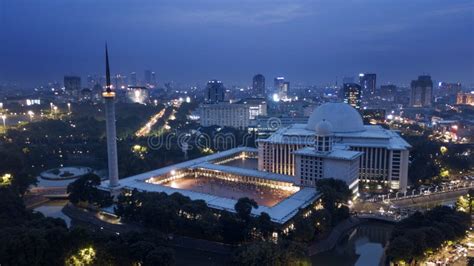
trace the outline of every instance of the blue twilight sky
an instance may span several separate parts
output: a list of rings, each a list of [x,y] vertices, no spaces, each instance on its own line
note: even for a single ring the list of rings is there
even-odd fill
[[[472,85],[474,81],[474,0],[329,0],[325,1],[293,0],[169,0],[0,0],[0,83],[9,82],[31,87],[52,80],[61,81],[65,74],[85,75],[104,72],[104,41],[109,41],[112,74],[136,71],[141,79],[146,68],[156,72],[159,82],[174,81],[190,84],[203,84],[207,79],[218,78],[228,85],[235,84],[248,85],[254,73],[263,73],[270,85],[275,75],[283,75],[295,83],[326,85],[347,76],[355,76],[360,72],[376,72],[380,84],[388,83],[407,84],[419,74],[430,73],[435,81],[457,81]]]

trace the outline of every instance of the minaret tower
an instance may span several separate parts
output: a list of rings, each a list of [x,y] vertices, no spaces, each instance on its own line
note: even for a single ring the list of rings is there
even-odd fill
[[[106,86],[105,90],[102,94],[105,104],[106,130],[107,147],[108,161],[109,183],[109,187],[112,188],[119,186],[118,177],[118,162],[117,155],[116,132],[115,109],[115,93],[112,89],[110,75],[109,63],[108,54],[107,43],[106,46]]]

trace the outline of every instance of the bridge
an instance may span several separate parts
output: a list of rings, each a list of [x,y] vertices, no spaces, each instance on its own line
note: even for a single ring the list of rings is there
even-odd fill
[[[432,198],[444,194],[452,196],[458,196],[462,195],[468,191],[469,189],[474,188],[474,181],[465,181],[455,184],[445,185],[441,185],[429,188],[414,189],[410,191],[391,193],[382,195],[378,198],[374,198],[373,202],[381,201],[387,203],[391,202],[395,204],[399,201],[410,199],[421,198]]]

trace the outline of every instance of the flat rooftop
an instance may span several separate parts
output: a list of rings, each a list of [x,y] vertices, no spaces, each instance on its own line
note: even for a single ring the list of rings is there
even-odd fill
[[[235,212],[234,207],[240,197],[254,198],[260,207],[252,210],[252,215],[258,215],[264,212],[268,213],[273,222],[283,224],[290,220],[299,210],[312,204],[320,195],[315,188],[300,187],[295,185],[295,177],[255,170],[256,159],[252,158],[242,159],[244,153],[257,153],[258,149],[246,147],[240,147],[232,149],[165,167],[119,180],[119,189],[136,190],[150,192],[162,192],[170,195],[177,192],[194,200],[204,200],[210,208],[232,212]],[[220,178],[215,178],[211,176],[190,178],[187,176],[157,184],[148,181],[154,178],[168,175],[173,171],[177,172],[181,170],[189,171],[199,169],[221,173],[227,173],[265,182],[274,181],[286,183],[293,187],[291,191],[240,181],[229,183]],[[109,191],[108,180],[102,182],[100,188]]]

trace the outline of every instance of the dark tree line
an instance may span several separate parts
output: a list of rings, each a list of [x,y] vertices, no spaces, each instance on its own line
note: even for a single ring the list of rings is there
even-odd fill
[[[271,233],[276,230],[268,215],[264,213],[256,218],[251,215],[251,209],[258,207],[254,200],[246,198],[242,198],[236,203],[235,207],[236,213],[224,212],[217,213],[209,208],[205,202],[201,200],[193,200],[178,193],[174,193],[170,195],[163,193],[141,192],[135,190],[119,196],[116,208],[116,213],[126,221],[138,223],[142,224],[148,228],[154,228],[167,233],[176,233],[206,239],[221,241],[229,243],[238,243],[248,241],[255,239],[267,239],[271,237]]]
[[[26,266],[37,265],[70,265],[74,262],[84,262],[79,265],[138,265],[173,265],[175,260],[174,253],[171,249],[164,247],[165,239],[161,234],[150,231],[143,233],[128,233],[120,236],[114,235],[108,235],[101,232],[93,232],[78,228],[68,229],[64,221],[58,218],[47,218],[39,213],[34,213],[26,209],[18,193],[10,187],[0,187],[0,265]],[[85,264],[85,256],[80,252],[85,250],[93,252],[89,262]]]
[[[470,216],[463,212],[459,212],[449,207],[443,206],[439,206],[424,213],[417,212],[397,224],[392,232],[389,245],[387,251],[387,256],[393,261],[397,261],[414,262],[423,258],[426,251],[434,251],[440,248],[445,241],[453,241],[464,237],[470,225]]]

